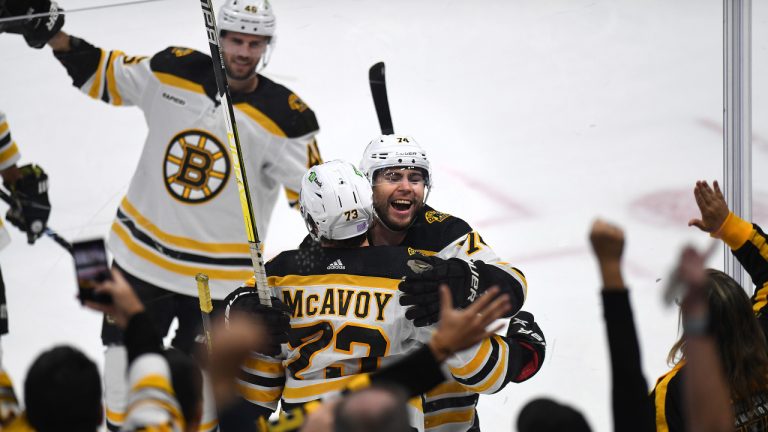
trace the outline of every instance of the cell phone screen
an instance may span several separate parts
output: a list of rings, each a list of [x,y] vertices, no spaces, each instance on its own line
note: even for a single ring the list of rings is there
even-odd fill
[[[81,303],[87,300],[91,300],[103,303],[109,304],[113,301],[109,295],[99,294],[93,293],[96,284],[112,278],[111,277],[105,245],[103,239],[90,240],[75,242],[73,244],[73,253]]]

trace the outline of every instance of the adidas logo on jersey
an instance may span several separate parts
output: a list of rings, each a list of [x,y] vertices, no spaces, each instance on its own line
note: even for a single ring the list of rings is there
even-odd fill
[[[327,270],[344,270],[345,266],[344,265],[340,259],[335,260],[335,261],[328,265]]]

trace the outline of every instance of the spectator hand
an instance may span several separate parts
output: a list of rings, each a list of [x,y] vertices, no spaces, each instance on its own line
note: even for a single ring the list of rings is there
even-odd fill
[[[496,287],[491,288],[475,302],[465,309],[461,310],[453,308],[452,296],[447,285],[443,284],[439,289],[440,303],[440,318],[437,330],[433,335],[429,343],[432,352],[438,361],[442,361],[454,353],[471,347],[484,339],[489,337],[504,326],[503,323],[487,331],[486,327],[496,320],[504,316],[511,308],[510,300],[508,295],[498,295],[500,290]]]
[[[602,280],[604,288],[624,288],[624,284],[620,267],[623,251],[625,238],[622,229],[603,220],[597,219],[593,224],[590,233],[590,241],[601,271]]]
[[[257,317],[266,328],[269,342],[264,344],[258,352],[270,356],[278,355],[281,351],[281,344],[288,342],[288,333],[290,329],[290,308],[276,297],[271,297],[272,306],[265,306],[260,303],[257,290],[252,287],[240,287],[228,295],[224,300],[226,304],[225,320],[230,321],[240,311]]]
[[[130,285],[125,279],[120,271],[116,269],[111,270],[112,280],[107,280],[97,285],[94,291],[98,294],[109,294],[112,298],[112,304],[108,305],[91,301],[86,301],[85,306],[92,309],[103,312],[111,316],[119,328],[125,329],[131,317],[138,313],[144,311],[144,306],[138,298]]]
[[[479,293],[479,275],[475,264],[455,258],[445,260],[434,257],[422,257],[418,259],[409,260],[408,265],[412,272],[399,285],[399,290],[403,293],[399,301],[401,306],[410,306],[406,312],[406,318],[412,321],[416,327],[428,326],[438,321],[439,314],[439,287],[444,284],[449,287],[453,305],[460,308],[466,307],[474,301]]]
[[[36,165],[30,164],[18,168],[20,177],[14,183],[5,183],[4,186],[10,191],[11,199],[11,206],[5,218],[12,224],[27,234],[28,243],[32,244],[44,233],[51,210],[48,194],[48,176],[42,168]]]
[[[688,226],[695,226],[701,230],[707,232],[712,233],[718,230],[723,224],[729,213],[728,207],[722,192],[717,181],[713,182],[714,189],[710,187],[706,181],[697,181],[694,190],[695,199],[701,213],[701,219],[692,218],[688,223]]]

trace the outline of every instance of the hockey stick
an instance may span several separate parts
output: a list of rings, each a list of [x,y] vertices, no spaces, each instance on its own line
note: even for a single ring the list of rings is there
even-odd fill
[[[389,135],[394,133],[393,125],[388,101],[385,76],[385,66],[384,62],[378,62],[369,68],[369,82],[374,104],[376,110],[382,135]]]
[[[64,248],[72,255],[72,245],[66,240],[62,237],[56,232],[50,228],[46,227],[43,233],[49,237],[53,240],[58,244]],[[9,205],[12,205],[12,200],[10,196],[4,191],[0,189],[0,198],[4,201]]]
[[[248,186],[234,112],[227,81],[224,62],[219,41],[219,32],[215,20],[211,0],[200,0],[212,59],[213,69],[222,106],[224,110],[228,141],[234,170],[236,177],[240,201],[254,270],[255,284],[261,305],[271,306],[271,297],[267,282],[263,256],[261,251],[262,245],[258,233],[250,193]]]
[[[199,302],[202,318],[203,329],[205,334],[207,350],[210,357],[212,351],[212,328],[210,318],[210,314],[213,309],[209,285],[209,277],[202,273],[198,273],[195,278],[197,282]]]

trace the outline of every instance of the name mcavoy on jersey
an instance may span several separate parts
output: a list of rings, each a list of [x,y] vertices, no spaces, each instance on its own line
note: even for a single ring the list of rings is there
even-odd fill
[[[305,295],[305,289],[282,290],[283,301],[291,310],[292,318],[299,318],[321,316],[326,316],[355,317],[361,319],[371,316],[375,316],[376,321],[385,321],[385,310],[394,294],[370,291],[340,288],[326,288],[323,293]]]

